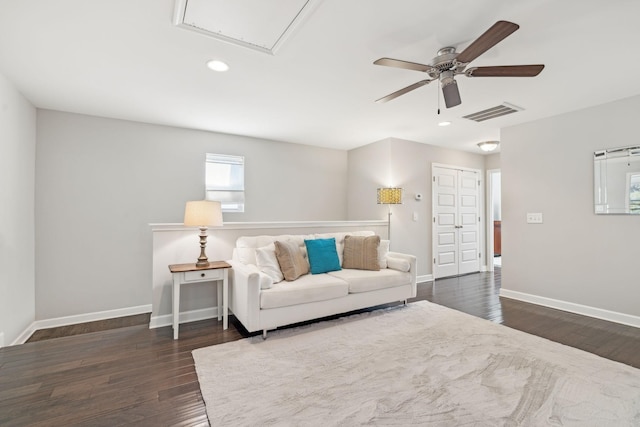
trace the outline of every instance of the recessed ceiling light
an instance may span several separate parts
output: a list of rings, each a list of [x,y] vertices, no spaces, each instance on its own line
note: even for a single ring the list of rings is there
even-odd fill
[[[448,126],[452,123],[449,121],[443,121],[438,123],[438,126],[444,127],[447,126]]]
[[[215,71],[222,72],[227,71],[230,67],[225,63],[221,61],[217,60],[211,60],[206,63],[208,68]]]

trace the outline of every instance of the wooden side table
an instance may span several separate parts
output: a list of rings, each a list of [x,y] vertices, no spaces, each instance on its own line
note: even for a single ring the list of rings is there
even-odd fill
[[[173,330],[174,339],[178,339],[179,331],[179,319],[180,289],[182,285],[192,283],[198,283],[215,281],[217,283],[218,301],[218,320],[223,319],[223,329],[228,329],[228,269],[232,267],[227,263],[223,261],[215,261],[208,264],[210,265],[203,267],[196,267],[195,263],[168,265],[173,277],[173,300],[172,304]]]

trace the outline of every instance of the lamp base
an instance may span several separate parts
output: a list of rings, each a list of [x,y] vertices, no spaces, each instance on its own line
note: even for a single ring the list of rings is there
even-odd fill
[[[208,259],[202,260],[199,259],[196,263],[195,266],[198,267],[209,267],[209,263]]]
[[[205,252],[207,237],[207,227],[200,227],[201,232],[199,236],[200,240],[200,246],[201,250],[200,255],[196,263],[196,267],[209,267],[209,262]]]

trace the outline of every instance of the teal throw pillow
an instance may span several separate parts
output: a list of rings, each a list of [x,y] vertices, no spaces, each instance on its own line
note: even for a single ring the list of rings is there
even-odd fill
[[[328,239],[323,239],[305,240],[310,267],[311,274],[319,274],[328,272],[341,270],[340,263],[336,248],[335,238],[330,238]]]

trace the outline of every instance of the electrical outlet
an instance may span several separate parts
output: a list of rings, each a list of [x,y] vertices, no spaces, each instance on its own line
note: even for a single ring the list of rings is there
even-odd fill
[[[543,214],[541,213],[527,213],[526,217],[527,223],[532,224],[542,224],[543,222]]]

